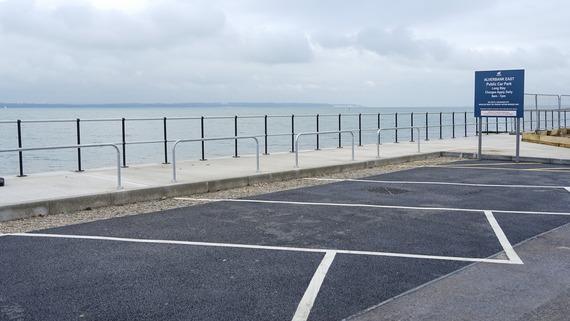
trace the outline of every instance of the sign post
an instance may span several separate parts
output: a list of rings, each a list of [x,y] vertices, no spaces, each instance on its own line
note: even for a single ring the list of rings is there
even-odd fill
[[[516,118],[516,162],[519,162],[520,136],[520,119],[524,117],[524,70],[496,70],[492,71],[475,71],[475,97],[474,116],[479,119],[478,128],[479,134],[478,159],[482,160],[482,121],[483,117],[489,117]]]

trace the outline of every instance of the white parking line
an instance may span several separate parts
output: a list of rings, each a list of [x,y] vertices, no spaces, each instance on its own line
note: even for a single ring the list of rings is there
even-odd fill
[[[314,275],[301,300],[298,306],[295,314],[291,321],[304,321],[308,319],[309,315],[314,304],[316,298],[320,290],[321,286],[332,263],[336,255],[336,251],[328,251],[321,262]]]
[[[356,182],[375,183],[388,184],[409,184],[432,185],[445,185],[458,186],[481,187],[488,187],[511,188],[524,188],[547,189],[565,189],[569,190],[570,188],[565,186],[543,185],[517,185],[495,184],[487,184],[465,183],[444,182],[412,181],[393,181],[373,180],[351,179],[335,179],[313,178],[306,178],[307,180],[330,181],[334,181],[339,182],[343,181]]]
[[[183,245],[213,247],[252,249],[267,250],[316,253],[321,253],[334,252],[338,254],[377,256],[439,260],[489,263],[506,264],[521,264],[521,263],[500,259],[474,258],[463,257],[441,256],[414,254],[386,252],[360,251],[327,249],[272,246],[223,243],[196,242],[188,241],[164,240],[142,239],[111,237],[100,236],[78,235],[48,234],[34,233],[15,233],[11,234],[4,234],[8,236],[31,237],[55,238],[72,239],[98,240],[107,241],[139,243]]]
[[[420,207],[406,206],[386,205],[364,204],[338,203],[305,202],[295,201],[260,200],[248,199],[213,199],[191,198],[174,198],[177,200],[199,201],[208,202],[234,202],[257,203],[279,204],[300,205],[325,206],[351,207],[374,208],[402,209],[417,210],[428,210],[472,212],[481,213],[489,209],[478,209],[456,208],[430,207]],[[555,215],[570,216],[570,212],[549,212],[527,211],[493,210],[488,210],[495,213],[523,214],[544,215]]]
[[[523,264],[523,262],[514,250],[511,244],[508,240],[502,229],[496,220],[492,212],[490,211],[484,211],[486,217],[494,231],[509,260]]]

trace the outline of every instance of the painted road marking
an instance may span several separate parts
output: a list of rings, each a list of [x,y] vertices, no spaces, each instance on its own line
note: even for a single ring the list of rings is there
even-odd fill
[[[493,170],[516,171],[522,171],[545,172],[559,172],[566,173],[570,172],[570,168],[563,168],[565,167],[557,168],[512,168],[490,167],[476,167],[461,165],[459,166],[431,166],[429,167],[444,168],[463,169],[486,170]]]
[[[386,184],[408,184],[431,185],[446,185],[459,186],[482,187],[489,187],[512,188],[529,188],[542,189],[568,189],[568,187],[561,186],[547,185],[516,185],[494,184],[487,184],[465,183],[443,182],[409,181],[390,181],[374,180],[352,179],[335,179],[313,178],[306,178],[306,180],[331,181],[338,182],[342,182],[346,181],[351,182],[379,183]]]
[[[481,213],[489,209],[476,209],[454,208],[432,207],[421,207],[405,206],[385,205],[363,204],[337,203],[304,202],[294,201],[259,200],[249,199],[213,199],[191,198],[173,198],[176,200],[200,201],[207,202],[234,202],[257,203],[279,204],[298,205],[327,206],[352,207],[373,208],[401,209],[418,210],[428,210],[451,211],[473,212]],[[494,210],[488,210],[495,213],[523,214],[542,215],[553,215],[570,216],[570,212],[549,212],[527,211]]]
[[[31,237],[56,238],[69,239],[79,239],[109,241],[155,244],[187,245],[194,246],[251,249],[298,252],[321,253],[334,252],[340,254],[374,256],[380,256],[421,259],[442,260],[452,261],[475,262],[505,264],[520,264],[522,263],[501,259],[473,258],[461,257],[428,255],[401,253],[387,252],[358,251],[354,250],[344,250],[309,248],[286,247],[242,244],[220,243],[199,242],[189,241],[164,240],[142,239],[97,236],[79,235],[46,234],[36,233],[13,233],[6,236]]]
[[[292,321],[303,321],[307,320],[311,311],[317,296],[320,291],[321,286],[332,263],[336,255],[336,251],[328,251],[321,262],[314,275],[301,300],[298,306]]]
[[[570,191],[570,187],[565,187],[565,188],[569,193]]]
[[[511,244],[508,240],[502,229],[496,220],[492,212],[490,211],[484,211],[486,217],[494,231],[509,260],[516,262],[523,263],[521,259],[514,250]]]

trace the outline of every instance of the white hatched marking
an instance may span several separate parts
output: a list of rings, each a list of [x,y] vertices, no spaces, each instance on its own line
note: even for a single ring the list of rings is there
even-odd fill
[[[298,306],[295,314],[291,321],[304,321],[308,319],[309,315],[314,304],[316,298],[320,290],[321,286],[332,263],[336,255],[336,251],[327,251],[324,257],[316,271],[300,302]]]

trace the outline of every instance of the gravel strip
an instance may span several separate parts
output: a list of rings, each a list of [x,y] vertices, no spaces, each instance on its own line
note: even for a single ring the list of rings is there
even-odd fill
[[[180,200],[173,198],[164,198],[160,200],[154,200],[118,206],[111,206],[46,216],[29,218],[5,222],[0,222],[0,233],[21,233],[50,228],[76,224],[100,220],[152,212],[195,205],[203,202],[187,200]],[[306,179],[295,179],[287,181],[260,184],[227,190],[203,194],[195,194],[187,197],[192,198],[223,199],[232,199],[303,187],[330,183],[326,181]],[[415,168],[432,166],[457,160],[457,158],[442,157],[433,159],[396,164],[320,176],[317,178],[342,179],[355,179],[370,176]]]

